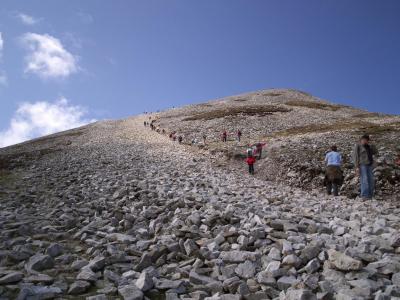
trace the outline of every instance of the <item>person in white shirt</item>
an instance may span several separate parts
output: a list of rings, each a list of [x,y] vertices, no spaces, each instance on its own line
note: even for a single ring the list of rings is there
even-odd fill
[[[327,194],[331,196],[332,192],[334,196],[338,196],[339,188],[343,181],[343,174],[341,168],[342,161],[342,157],[338,150],[336,145],[331,147],[331,151],[328,152],[325,157],[326,169],[326,174],[325,179],[327,191]]]

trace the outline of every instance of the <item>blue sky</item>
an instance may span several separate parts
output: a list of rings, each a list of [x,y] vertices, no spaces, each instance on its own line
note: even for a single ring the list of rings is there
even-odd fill
[[[0,65],[0,140],[0,147],[17,141],[83,124],[94,119],[119,118],[143,112],[166,108],[266,88],[296,88],[335,102],[348,104],[374,111],[400,114],[400,105],[398,88],[400,81],[400,0],[301,0],[164,0],[122,1],[34,0],[28,1],[2,0],[0,10],[0,30],[3,43]]]

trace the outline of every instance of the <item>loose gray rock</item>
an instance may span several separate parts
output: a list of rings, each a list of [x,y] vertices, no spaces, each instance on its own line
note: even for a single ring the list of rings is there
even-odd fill
[[[27,268],[28,272],[33,270],[36,271],[41,271],[52,268],[54,265],[54,261],[51,256],[47,255],[40,254],[36,254],[30,258],[26,265],[26,270]]]
[[[80,280],[79,280],[72,283],[68,291],[68,294],[74,295],[78,295],[83,293],[87,291],[90,287],[91,286],[89,282]]]
[[[126,285],[118,288],[118,294],[125,300],[139,300],[143,299],[144,296],[142,291],[135,286],[137,285]]]

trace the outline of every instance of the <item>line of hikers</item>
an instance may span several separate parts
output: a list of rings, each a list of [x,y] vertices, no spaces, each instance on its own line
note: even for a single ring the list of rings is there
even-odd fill
[[[375,190],[375,183],[373,171],[375,166],[375,157],[378,153],[377,147],[370,143],[370,136],[367,133],[360,138],[359,142],[353,147],[352,156],[356,174],[359,178],[361,187],[361,198],[365,200],[373,198]],[[325,160],[326,169],[324,182],[327,194],[337,196],[339,195],[339,189],[344,180],[343,172],[341,168],[343,161],[342,156],[336,145],[332,145],[330,151],[325,156]],[[246,151],[247,155],[245,162],[247,162],[249,174],[254,175],[254,166],[257,160],[262,159],[262,150],[266,143],[264,142],[259,142],[249,146]],[[165,134],[165,129],[161,130],[154,125],[155,119],[148,122],[144,121],[144,126],[150,126],[151,129]],[[169,138],[174,141],[183,142],[183,136],[178,134],[174,131],[169,134]],[[222,142],[227,142],[228,133],[225,129],[221,135]],[[237,141],[241,142],[242,133],[239,128],[236,132],[236,137]],[[400,166],[400,153],[396,159],[396,164]],[[206,144],[207,135],[203,134],[203,143]],[[197,144],[197,139],[193,139],[191,144]]]

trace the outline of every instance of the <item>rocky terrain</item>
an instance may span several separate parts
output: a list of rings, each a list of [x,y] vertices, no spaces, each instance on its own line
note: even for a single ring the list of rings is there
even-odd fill
[[[352,108],[332,105],[300,92],[271,90],[222,100],[119,121],[104,121],[0,150],[0,299],[294,299],[400,299],[400,206],[397,200],[398,181],[392,157],[395,153],[398,117],[370,114]],[[321,174],[310,170],[321,167],[325,147],[335,140],[341,149],[348,149],[361,129],[375,130],[374,138],[381,149],[379,176],[380,199],[364,202],[357,198],[325,196],[318,184]],[[241,157],[245,144],[267,138],[266,156],[256,164],[256,177],[248,176]],[[184,136],[184,144],[180,145],[163,135],[142,126],[150,117],[161,130],[175,130]],[[222,127],[232,132],[238,127],[244,132],[244,142],[229,141],[225,144],[218,142]],[[205,130],[208,144],[189,145],[188,141],[201,136]],[[345,190],[351,185],[352,168],[349,160]],[[383,178],[386,169],[390,170],[390,181]],[[299,168],[300,164],[309,164],[311,169]],[[224,110],[235,105],[246,107]],[[365,122],[362,129],[357,122]],[[283,104],[291,98],[291,104]]]
[[[217,165],[226,165],[229,169],[241,169],[247,145],[265,141],[267,144],[264,150],[264,158],[257,163],[257,177],[264,180],[272,180],[309,190],[322,189],[324,176],[324,156],[332,145],[337,145],[345,160],[344,170],[345,182],[342,188],[342,194],[354,199],[359,191],[351,159],[351,153],[354,145],[362,134],[369,133],[381,152],[375,172],[377,180],[377,198],[398,197],[400,190],[400,167],[395,164],[396,157],[400,155],[400,149],[398,141],[400,137],[400,117],[369,112],[347,106],[334,104],[297,90],[271,89],[230,97],[204,103],[174,109],[159,113],[154,117],[156,126],[169,132],[177,131],[177,135],[182,135],[186,143],[191,144],[194,139],[198,140],[197,146],[208,153]],[[228,133],[228,143],[221,143],[221,134],[226,129]],[[243,134],[241,143],[236,141],[236,132],[239,128]],[[206,144],[201,143],[203,134],[207,136]]]

